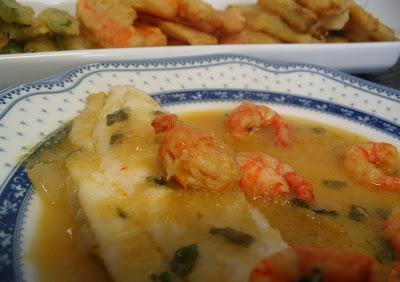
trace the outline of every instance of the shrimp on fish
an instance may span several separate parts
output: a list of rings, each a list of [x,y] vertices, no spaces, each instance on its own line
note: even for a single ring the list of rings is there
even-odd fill
[[[225,124],[229,132],[235,137],[240,138],[258,131],[261,128],[273,128],[276,142],[279,146],[288,147],[291,143],[291,131],[288,123],[277,113],[268,107],[263,105],[256,105],[251,102],[244,102],[229,114],[225,122]]]
[[[166,171],[168,179],[173,178],[185,188],[189,188],[211,190],[223,190],[228,189],[237,184],[239,180],[239,169],[235,159],[234,152],[221,141],[212,134],[199,131],[181,122],[175,115],[169,114],[165,114],[159,116],[153,120],[152,125],[156,133],[161,135],[161,145],[159,151],[159,157],[162,166]]]
[[[143,29],[143,27],[135,28],[133,24],[137,16],[136,11],[126,2],[119,0],[79,0],[77,3],[77,15],[86,33],[88,33],[94,44],[107,48],[111,47],[132,47],[145,46],[149,44],[158,45],[166,45],[166,36],[156,27],[147,28]],[[153,38],[148,38],[150,36]]]
[[[306,281],[343,282],[367,282],[372,281],[372,259],[351,250],[339,250],[331,248],[301,247],[294,247],[282,251],[262,260],[251,273],[249,282],[285,282]]]
[[[279,195],[292,194],[297,198],[305,202],[311,202],[314,198],[314,196],[312,184],[299,174],[290,166],[267,154],[259,152],[252,153],[242,152],[237,155],[237,161],[240,167],[241,178],[240,181],[240,187],[247,197],[255,199],[262,197],[273,198]]]
[[[380,188],[384,190],[400,192],[400,176],[392,175],[397,172],[400,167],[400,158],[397,150],[392,144],[382,143],[368,142],[359,144],[353,146],[344,153],[342,157],[342,160],[345,171],[352,177],[358,181],[366,184]]]
[[[395,207],[392,211],[389,217],[385,222],[383,227],[383,231],[384,237],[388,240],[390,244],[397,254],[399,257],[400,255],[400,207]]]

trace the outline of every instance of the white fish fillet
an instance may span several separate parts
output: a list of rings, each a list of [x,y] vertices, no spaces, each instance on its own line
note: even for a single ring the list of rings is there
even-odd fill
[[[247,202],[241,192],[237,191],[223,193],[188,190],[157,185],[146,180],[147,176],[156,176],[161,174],[157,156],[158,147],[151,123],[158,111],[163,111],[155,101],[146,94],[132,87],[126,86],[112,87],[108,95],[98,94],[89,97],[87,107],[75,121],[69,139],[81,150],[66,161],[67,168],[77,188],[77,194],[81,209],[85,215],[96,242],[98,255],[102,258],[107,269],[115,281],[151,281],[150,274],[170,271],[169,264],[176,250],[189,244],[196,243],[200,254],[191,272],[184,281],[247,281],[251,270],[261,258],[287,247],[276,230],[270,227],[265,217]],[[236,245],[221,237],[209,233],[211,227],[228,227],[251,234],[256,240],[248,247]],[[129,108],[129,119],[106,126],[106,116],[122,108]],[[121,142],[110,144],[110,136],[117,133],[122,134]]]

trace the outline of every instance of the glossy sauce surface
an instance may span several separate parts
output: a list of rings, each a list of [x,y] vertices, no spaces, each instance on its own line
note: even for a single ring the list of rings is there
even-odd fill
[[[380,232],[384,215],[400,202],[400,195],[365,187],[350,179],[341,167],[340,156],[349,146],[367,140],[361,137],[313,122],[288,118],[293,128],[294,145],[288,148],[277,147],[272,134],[267,129],[243,140],[233,139],[225,130],[223,124],[225,112],[217,111],[193,113],[180,115],[181,119],[203,130],[213,132],[236,151],[265,152],[290,165],[313,184],[315,193],[315,203],[318,208],[336,212],[328,214],[318,214],[309,209],[295,205],[285,198],[273,201],[258,200],[253,202],[267,218],[272,226],[280,230],[283,239],[290,245],[309,245],[340,248],[352,248],[377,259],[374,267],[379,281],[384,281],[392,264],[392,255]],[[33,248],[28,256],[37,265],[41,281],[110,281],[101,262],[95,256],[90,254],[81,239],[79,217],[70,206],[74,204],[73,186],[70,182],[63,163],[72,149],[66,139],[40,154],[34,163],[50,166],[53,172],[51,177],[44,173],[46,169],[31,169],[29,173],[34,183],[43,188],[38,190],[43,202],[43,208]],[[349,215],[352,204],[362,209],[363,216],[358,220]],[[324,183],[327,179],[347,183],[343,188],[330,188]],[[61,192],[51,196],[45,189],[50,186],[57,186]]]

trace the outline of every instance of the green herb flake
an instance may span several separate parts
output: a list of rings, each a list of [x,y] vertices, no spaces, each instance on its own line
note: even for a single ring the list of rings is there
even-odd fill
[[[347,187],[347,183],[343,181],[331,180],[322,180],[322,183],[327,187],[331,189],[341,189]]]
[[[333,210],[319,209],[311,209],[313,212],[318,214],[330,216],[335,217],[339,215],[339,213],[338,212]]]
[[[367,210],[364,208],[360,206],[356,205],[351,205],[348,215],[349,218],[355,221],[360,222],[366,219],[367,214]]]
[[[120,208],[118,206],[117,209],[117,213],[120,218],[124,218],[124,219],[128,217],[128,213]]]
[[[311,271],[313,272],[308,276],[298,279],[297,282],[322,282],[324,281],[322,272],[317,268],[315,268]]]
[[[155,184],[159,185],[164,186],[168,184],[168,181],[165,176],[148,176],[146,179],[146,181],[155,183]]]
[[[121,133],[117,133],[113,134],[110,138],[110,140],[109,144],[111,145],[116,144],[120,144],[123,138],[123,134]]]
[[[254,241],[254,237],[244,232],[240,231],[238,231],[229,227],[223,228],[212,227],[209,232],[211,234],[215,235],[220,236],[235,244],[246,247],[249,247],[252,242]]]
[[[197,244],[190,244],[192,245],[185,246],[181,248],[176,251],[173,258],[170,263],[170,268],[173,273],[182,278],[183,278],[189,274],[192,270],[198,256],[198,251]]]
[[[290,201],[291,204],[299,207],[306,208],[308,209],[309,207],[309,205],[304,201],[296,198],[291,200]]]
[[[371,247],[374,256],[378,262],[382,264],[384,263],[391,262],[395,260],[395,255],[393,250],[389,245],[387,241],[382,238],[379,238],[375,243],[369,242],[371,241],[366,240],[367,244]]]
[[[114,124],[115,123],[119,123],[124,121],[128,119],[129,115],[129,108],[121,108],[121,109],[112,113],[107,115],[106,120],[107,118],[106,125],[109,126],[110,126]]]
[[[172,282],[173,280],[169,272],[164,272],[158,275],[154,273],[152,274],[151,274],[150,278],[152,282]]]
[[[159,110],[157,110],[152,113],[155,115],[161,115],[165,113]]]
[[[326,130],[324,128],[320,127],[314,127],[310,129],[312,130],[311,131],[316,134],[322,134],[326,132]]]
[[[379,219],[383,220],[387,220],[388,219],[390,214],[390,210],[385,209],[381,208],[377,208],[379,209],[376,209],[376,213],[379,218]]]

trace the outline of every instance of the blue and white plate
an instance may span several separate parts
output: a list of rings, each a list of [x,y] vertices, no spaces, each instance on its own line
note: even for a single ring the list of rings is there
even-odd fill
[[[99,63],[82,66],[46,80],[21,85],[0,91],[0,281],[35,281],[35,269],[23,254],[28,250],[40,207],[22,164],[23,156],[61,125],[76,116],[84,106],[86,96],[93,92],[106,91],[113,85],[122,84],[131,84],[149,93],[164,106],[176,112],[207,108],[224,107],[243,100],[254,100],[261,103],[267,103],[281,113],[315,120],[363,135],[373,140],[390,142],[400,148],[400,92],[395,90],[367,82],[340,72],[317,66],[302,64],[277,64],[254,58],[234,55],[212,55],[206,56]]]

